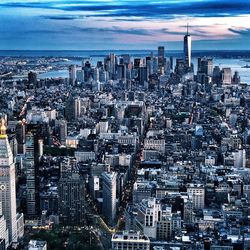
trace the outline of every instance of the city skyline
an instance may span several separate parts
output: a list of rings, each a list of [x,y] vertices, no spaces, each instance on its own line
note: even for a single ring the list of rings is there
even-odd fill
[[[166,46],[166,50],[182,50],[183,36],[186,32],[186,24],[189,23],[194,50],[210,49],[215,50],[223,49],[238,50],[247,50],[250,39],[250,25],[248,21],[250,16],[250,3],[243,1],[207,0],[203,1],[199,0],[177,1],[173,0],[163,1],[158,0],[146,1],[138,1],[124,0],[120,1],[108,0],[89,0],[83,2],[79,0],[30,1],[18,0],[14,1],[4,0],[0,2],[1,20],[3,24],[0,28],[1,39],[0,48],[14,50],[26,49],[33,50],[85,50],[126,49],[152,49],[159,45]]]

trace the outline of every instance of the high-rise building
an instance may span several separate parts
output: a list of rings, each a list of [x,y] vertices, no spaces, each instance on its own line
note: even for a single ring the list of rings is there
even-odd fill
[[[198,58],[198,71],[199,73],[203,73],[208,76],[212,76],[213,74],[213,60],[212,58],[208,58],[204,57],[202,58]]]
[[[37,85],[37,74],[34,72],[29,72],[28,75],[28,88],[31,89],[35,88]]]
[[[40,160],[43,155],[43,141],[44,140],[40,139],[38,141],[38,156],[39,162]]]
[[[165,50],[164,46],[159,46],[158,49],[158,68],[160,69],[165,66]]]
[[[65,114],[67,121],[72,121],[80,117],[81,111],[81,99],[78,97],[74,98],[73,96],[70,96],[68,100],[66,101],[65,110]]]
[[[213,70],[213,75],[212,80],[214,84],[220,85],[221,83],[221,71],[219,67],[220,66],[215,66]]]
[[[241,79],[239,75],[239,72],[237,71],[235,71],[232,81],[234,85],[235,83],[237,85],[241,83]]]
[[[76,80],[76,73],[77,69],[76,71],[76,65],[70,65],[69,68],[69,83],[73,85],[75,84]]]
[[[232,80],[232,73],[231,68],[223,68],[222,71],[222,84],[231,84]]]
[[[2,204],[2,213],[6,221],[7,226],[9,235],[9,243],[14,242],[18,239],[17,230],[17,224],[16,217],[17,219],[16,208],[16,194],[15,171],[15,165],[13,156],[6,133],[5,119],[1,119],[0,130],[0,201]]]
[[[193,209],[203,209],[205,205],[205,189],[203,185],[201,184],[189,184],[187,187],[187,193],[191,194],[192,195],[192,199]]]
[[[74,118],[76,119],[80,117],[81,113],[81,99],[78,97],[74,99]]]
[[[83,83],[84,81],[84,69],[83,71],[80,67],[80,69],[77,69],[76,72],[76,78],[77,82]]]
[[[126,66],[124,64],[120,64],[118,65],[117,66],[117,79],[120,80],[126,80]]]
[[[16,131],[17,147],[17,153],[20,154],[24,154],[25,152],[25,123],[24,121],[19,121],[17,125],[16,126]]]
[[[25,162],[24,160],[25,168],[26,179],[27,191],[27,195],[26,199],[27,209],[26,213],[28,217],[33,218],[36,214],[36,182],[35,177],[36,179],[35,172],[35,164],[34,145],[34,138],[33,134],[30,132],[26,134],[26,145]]]
[[[93,79],[95,81],[99,81],[100,79],[99,68],[95,68],[94,70]]]
[[[103,214],[106,218],[108,222],[108,223],[112,225],[114,222],[116,214],[116,185],[117,173],[115,172],[105,172],[102,174],[103,186],[103,201],[102,212]]]
[[[84,82],[88,82],[91,76],[91,64],[88,60],[82,63],[85,65],[83,65],[84,75]]]
[[[140,69],[138,68],[142,66],[142,59],[140,58],[134,58],[134,68],[136,69]]]
[[[187,32],[185,36],[184,37],[184,54],[185,66],[189,68],[191,67],[191,37],[188,30],[188,25],[187,28]]]
[[[146,66],[142,66],[144,67],[139,67],[138,72],[138,79],[140,84],[145,84],[143,83],[148,81],[148,71]]]
[[[149,237],[153,239],[162,240],[171,240],[174,236],[175,232],[179,231],[181,228],[181,217],[179,213],[171,213],[171,206],[162,203],[155,198],[151,197],[146,199],[141,200],[141,202],[136,204],[137,212],[133,223],[133,227],[137,230],[143,233]]]
[[[60,143],[63,145],[65,145],[66,141],[67,133],[67,122],[64,120],[60,120],[59,123],[59,135]]]
[[[85,218],[85,184],[83,178],[79,174],[77,170],[75,171],[71,170],[67,175],[63,174],[59,181],[58,189],[59,193],[59,212],[60,220],[63,224],[68,225],[83,225]]]
[[[112,79],[114,79],[116,73],[117,59],[116,55],[112,53],[109,55],[109,64],[108,66],[111,80]]]

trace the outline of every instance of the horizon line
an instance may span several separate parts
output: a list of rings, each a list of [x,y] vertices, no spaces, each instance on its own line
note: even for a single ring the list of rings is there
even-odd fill
[[[0,49],[0,51],[78,51],[76,52],[83,51],[121,51],[157,51],[157,47],[156,49],[95,49],[91,50],[73,49],[59,49],[61,50],[55,49]],[[225,52],[226,51],[238,51],[236,52],[245,51],[249,51],[250,53],[250,49],[227,49],[223,50],[219,49],[200,49],[198,50],[192,50],[192,52],[207,51]],[[180,52],[184,51],[180,49],[175,50],[171,49],[167,50],[164,51],[170,51],[177,52],[182,51]]]

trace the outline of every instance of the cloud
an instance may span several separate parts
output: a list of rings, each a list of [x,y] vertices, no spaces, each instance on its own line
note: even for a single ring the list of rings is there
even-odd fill
[[[155,30],[142,29],[136,28],[131,28],[123,29],[119,27],[115,26],[105,28],[87,27],[75,27],[75,26],[70,29],[72,32],[72,30],[80,32],[91,33],[111,33],[124,34],[131,35],[144,36],[148,36],[153,34],[151,32]]]
[[[250,36],[250,28],[246,29],[248,28],[244,29],[240,29],[230,28],[228,30],[233,33],[236,34],[238,34],[243,36],[247,35],[245,36]]]
[[[44,19],[55,20],[71,20],[84,19],[85,17],[86,16],[78,15],[41,15],[43,16],[39,16]]]
[[[0,4],[0,7],[17,8],[37,8],[61,10],[69,12],[81,12],[87,14],[88,16],[103,17],[133,17],[156,18],[175,18],[176,16],[185,15],[195,17],[219,17],[236,16],[244,14],[250,14],[250,2],[241,0],[237,1],[219,0],[211,0],[199,1],[195,0],[183,1],[168,1],[170,0],[162,1],[153,0],[137,1],[126,1],[122,0],[120,1],[56,1],[30,2],[25,2],[21,1],[15,2],[4,2]],[[61,21],[61,18],[57,19]]]

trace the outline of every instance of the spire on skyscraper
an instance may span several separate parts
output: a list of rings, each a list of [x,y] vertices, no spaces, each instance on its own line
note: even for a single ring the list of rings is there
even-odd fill
[[[191,35],[189,33],[189,25],[187,22],[187,33],[184,37],[184,58],[186,67],[189,68],[191,67]]]

